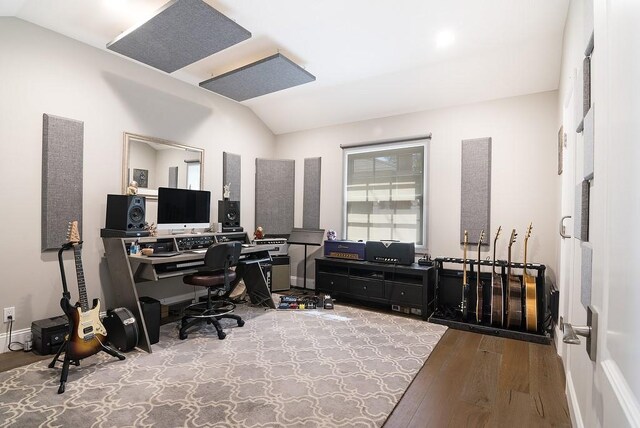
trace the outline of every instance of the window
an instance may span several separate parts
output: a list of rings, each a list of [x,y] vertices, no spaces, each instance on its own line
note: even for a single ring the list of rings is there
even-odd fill
[[[425,169],[425,140],[408,144],[398,144],[345,149],[344,156],[344,229],[346,233],[346,240],[396,240],[416,243],[421,246],[425,245]]]

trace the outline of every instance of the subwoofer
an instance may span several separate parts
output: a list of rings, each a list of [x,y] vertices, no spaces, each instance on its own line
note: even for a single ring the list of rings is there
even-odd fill
[[[218,200],[218,222],[222,224],[222,232],[241,231],[240,226],[240,201],[222,200]]]
[[[132,195],[115,195],[109,194],[107,197],[106,222],[106,229],[120,230],[125,231],[141,231],[145,230],[145,211],[146,205],[144,196]]]

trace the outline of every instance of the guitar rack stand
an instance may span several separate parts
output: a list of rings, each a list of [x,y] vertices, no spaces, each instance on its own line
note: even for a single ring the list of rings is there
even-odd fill
[[[64,393],[69,371],[69,366],[72,364],[76,366],[80,366],[80,359],[76,359],[72,358],[67,351],[70,344],[69,339],[72,335],[74,326],[70,319],[69,326],[69,330],[65,336],[64,341],[51,362],[48,367],[53,369],[58,361],[63,363],[58,394]],[[67,286],[65,271],[63,261],[63,252],[73,247],[73,243],[65,243],[58,252],[58,258],[63,288],[62,298],[60,304],[64,312],[65,310],[65,303],[70,302],[71,296]],[[123,354],[106,345],[101,343],[101,350],[121,360],[126,358]],[[59,358],[63,351],[65,354],[63,361]]]
[[[430,322],[445,325],[452,328],[469,331],[544,344],[549,344],[551,340],[550,332],[552,328],[547,329],[545,325],[547,305],[545,286],[545,265],[532,263],[526,263],[527,273],[535,277],[536,285],[536,298],[538,319],[537,332],[526,331],[523,320],[522,327],[517,329],[491,326],[488,319],[488,306],[491,299],[491,280],[493,261],[489,260],[481,260],[479,265],[488,267],[488,269],[480,271],[480,277],[483,284],[483,320],[478,324],[475,319],[475,312],[469,311],[470,316],[466,322],[462,318],[461,305],[463,293],[463,270],[445,268],[444,264],[462,265],[465,261],[461,258],[452,258],[440,257],[434,259],[436,290],[436,309],[429,319]],[[476,285],[478,267],[478,260],[467,259],[467,281],[469,285],[468,300],[467,304],[470,309],[475,307],[477,290]],[[506,260],[495,260],[496,272],[506,279],[508,264]],[[524,269],[524,263],[511,263],[511,269]],[[521,279],[523,275],[514,275]],[[525,312],[523,308],[523,318]],[[507,292],[505,287],[505,296]]]

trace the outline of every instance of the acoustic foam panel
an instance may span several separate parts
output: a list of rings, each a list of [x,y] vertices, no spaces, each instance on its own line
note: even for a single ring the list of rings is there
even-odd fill
[[[581,264],[581,303],[586,307],[590,305],[591,301],[592,279],[593,251],[589,245],[582,244]]]
[[[593,106],[586,115],[584,120],[583,139],[583,176],[585,180],[589,180],[593,178],[594,174],[594,117],[595,111],[594,113],[595,106]]]
[[[43,251],[60,248],[61,244],[67,241],[68,222],[78,220],[78,229],[82,238],[83,179],[83,122],[75,120],[43,114],[42,178],[42,183],[41,247]]]
[[[590,57],[585,57],[583,61],[583,113],[583,117],[585,117],[591,106],[591,64]]]
[[[315,158],[306,158],[304,162],[304,184],[303,207],[303,229],[320,229],[320,205],[321,183],[321,157]]]
[[[255,225],[263,227],[265,234],[270,235],[286,235],[290,234],[294,224],[295,176],[295,162],[291,160],[271,160],[257,158],[256,163],[256,182]]]
[[[284,56],[279,53],[199,83],[201,87],[237,101],[242,101],[314,81],[316,77],[311,74]]]
[[[468,231],[469,243],[474,244],[478,243],[481,230],[485,231],[484,245],[489,245],[491,231],[490,226],[491,178],[491,138],[486,138],[462,140],[461,197],[461,212],[460,243],[464,242],[464,230]]]
[[[252,37],[250,32],[201,0],[172,0],[158,10],[154,16],[146,22],[123,33],[107,45],[109,49],[163,71],[170,73]]]
[[[580,196],[581,200],[580,235],[580,240],[584,242],[589,242],[589,218],[590,196],[590,181],[584,180],[581,185],[581,192]]]
[[[584,115],[583,106],[584,108],[583,101],[584,91],[583,80],[584,76],[582,63],[577,70],[575,75],[573,96],[574,102],[574,118],[576,125],[577,123],[576,132],[578,133],[582,132],[583,128],[583,121]]]
[[[176,166],[172,167],[169,167],[168,176],[168,186],[166,187],[173,188],[178,188],[178,169],[180,169]]]
[[[241,195],[241,156],[239,155],[226,152],[223,152],[223,185],[230,184],[230,192],[229,199],[233,201],[240,201]]]
[[[574,204],[573,227],[574,225],[573,237],[579,240],[581,240],[582,235],[581,231],[582,225],[581,221],[582,213],[582,184],[577,184],[574,196]]]

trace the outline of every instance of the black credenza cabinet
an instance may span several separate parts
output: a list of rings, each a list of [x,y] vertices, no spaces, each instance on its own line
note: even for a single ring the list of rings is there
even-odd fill
[[[316,258],[315,286],[317,291],[329,294],[333,297],[344,297],[357,301],[399,306],[403,308],[419,309],[422,318],[426,320],[434,310],[435,300],[435,272],[433,267],[415,264],[408,266],[327,258]]]

